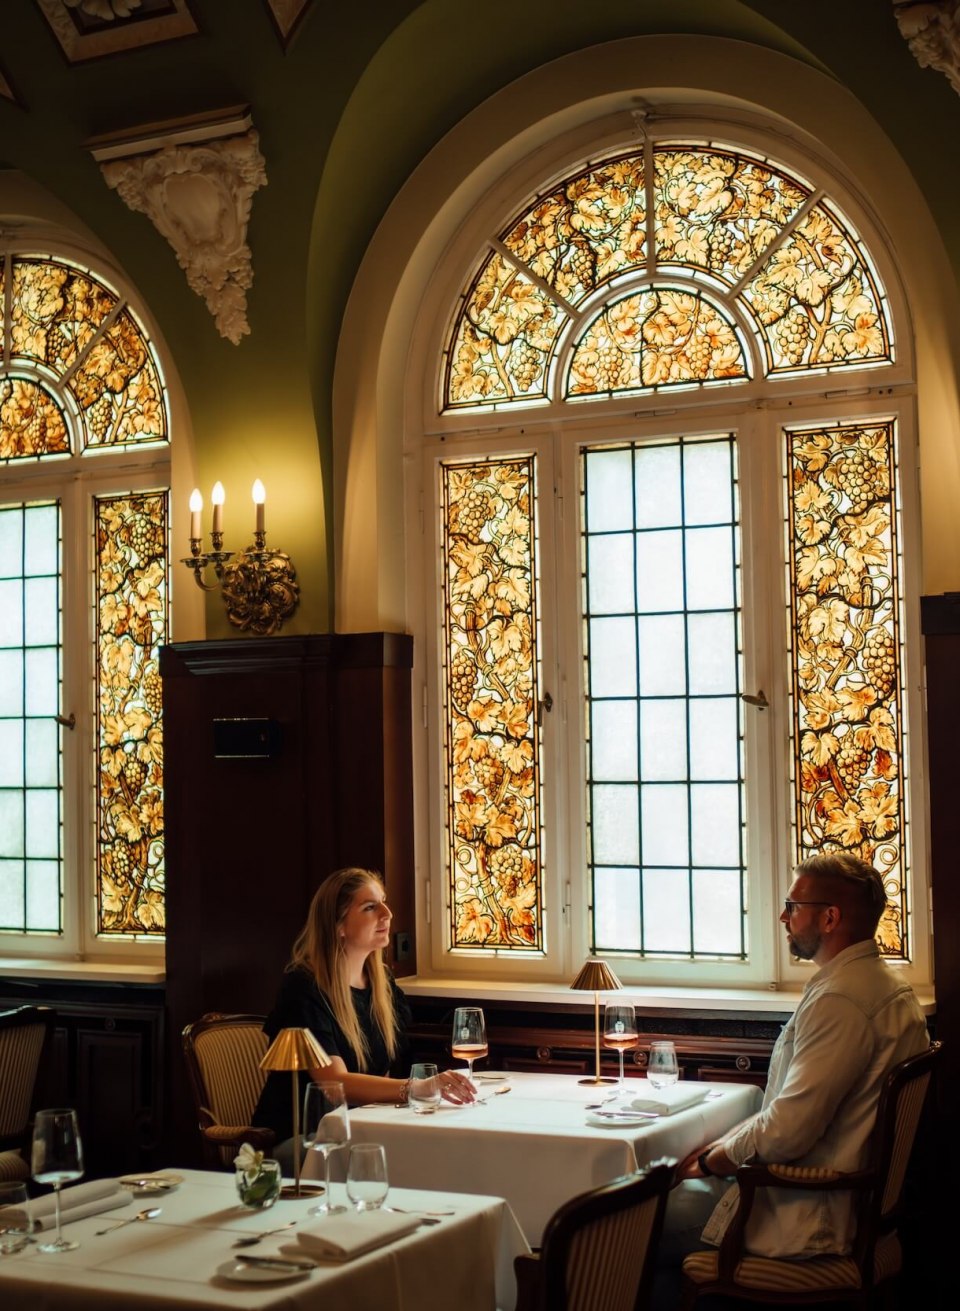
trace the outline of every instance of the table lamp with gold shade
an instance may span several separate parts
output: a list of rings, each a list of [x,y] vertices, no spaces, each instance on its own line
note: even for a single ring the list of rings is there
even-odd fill
[[[301,1187],[300,1094],[299,1072],[329,1066],[333,1062],[308,1028],[283,1028],[277,1035],[258,1064],[265,1071],[291,1071],[292,1086],[294,1187],[283,1187],[280,1196],[284,1198],[295,1198],[318,1195],[324,1190],[314,1186]]]
[[[605,962],[597,958],[588,958],[575,979],[570,986],[572,990],[593,991],[595,1004],[595,1076],[578,1080],[580,1084],[595,1085],[617,1083],[616,1079],[609,1077],[602,1077],[600,1073],[600,1040],[599,995],[601,991],[621,990],[622,985],[616,975]]]

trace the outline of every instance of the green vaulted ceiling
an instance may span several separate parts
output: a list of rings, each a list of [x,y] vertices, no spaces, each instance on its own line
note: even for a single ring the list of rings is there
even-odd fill
[[[432,146],[484,99],[537,66],[586,46],[638,34],[706,34],[757,44],[810,64],[850,88],[900,151],[926,197],[956,271],[960,269],[960,232],[949,143],[960,138],[960,98],[942,73],[920,68],[901,35],[888,0],[754,0],[627,0],[604,6],[553,0],[539,14],[503,0],[470,7],[459,0],[372,0],[357,6],[314,0],[273,5],[280,19],[302,10],[287,42],[267,0],[144,0],[144,8],[159,15],[180,9],[197,32],[150,44],[137,44],[135,23],[146,32],[150,14],[131,11],[128,47],[96,58],[65,51],[44,11],[57,8],[51,0],[3,0],[0,33],[0,169],[21,174],[71,211],[122,266],[152,314],[184,390],[194,437],[198,478],[206,488],[229,464],[239,484],[260,474],[271,481],[281,506],[270,520],[297,562],[305,597],[293,629],[318,631],[331,623],[331,383],[343,310],[365,249],[391,201]],[[204,303],[189,287],[171,248],[144,215],[133,212],[109,189],[85,143],[100,135],[240,105],[248,106],[265,162],[267,182],[254,196],[248,233],[254,279],[246,300],[250,331],[235,345],[220,335]],[[72,19],[77,32],[109,29],[94,4]],[[0,172],[0,224],[31,206],[4,201]],[[223,621],[210,609],[212,632]]]

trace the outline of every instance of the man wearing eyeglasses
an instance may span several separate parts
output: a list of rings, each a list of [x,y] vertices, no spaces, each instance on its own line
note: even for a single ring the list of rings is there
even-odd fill
[[[842,852],[814,856],[798,866],[781,914],[791,954],[819,966],[774,1046],[761,1110],[718,1140],[705,1144],[680,1163],[667,1217],[662,1260],[669,1267],[699,1245],[695,1233],[708,1215],[702,1234],[704,1244],[718,1245],[737,1207],[738,1188],[726,1182],[743,1163],[786,1164],[851,1171],[863,1167],[885,1076],[897,1063],[927,1048],[928,1038],[923,1012],[912,989],[881,959],[875,933],[886,903],[881,875],[865,862]],[[747,1249],[756,1256],[801,1258],[850,1252],[855,1220],[849,1195],[841,1191],[785,1195],[781,1190],[763,1189],[758,1191],[747,1229]]]

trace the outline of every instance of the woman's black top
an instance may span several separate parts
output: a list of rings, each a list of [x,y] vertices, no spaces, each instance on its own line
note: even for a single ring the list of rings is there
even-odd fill
[[[272,1041],[283,1028],[308,1028],[329,1056],[340,1056],[349,1072],[360,1073],[357,1055],[336,1020],[326,996],[318,987],[312,975],[299,968],[284,974],[275,1006],[264,1023],[264,1033]],[[411,1021],[411,1012],[405,996],[390,975],[389,979],[397,1022],[399,1044],[397,1058],[391,1065],[382,1034],[371,1013],[371,989],[350,988],[352,999],[360,1027],[368,1042],[368,1064],[366,1073],[383,1076],[405,1068],[407,1053],[405,1032]],[[275,1071],[269,1073],[252,1119],[253,1126],[273,1128],[279,1144],[293,1135],[291,1072]],[[305,1071],[300,1071],[300,1106],[309,1077]]]

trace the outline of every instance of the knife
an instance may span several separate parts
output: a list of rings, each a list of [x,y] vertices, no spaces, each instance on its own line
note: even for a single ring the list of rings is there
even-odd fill
[[[278,1268],[284,1270],[310,1271],[317,1268],[316,1263],[311,1261],[301,1261],[276,1257],[268,1257],[236,1253],[233,1259],[246,1264],[269,1268]]]
[[[650,1119],[655,1119],[660,1118],[659,1113],[639,1111],[615,1111],[597,1110],[591,1113],[604,1118]]]

